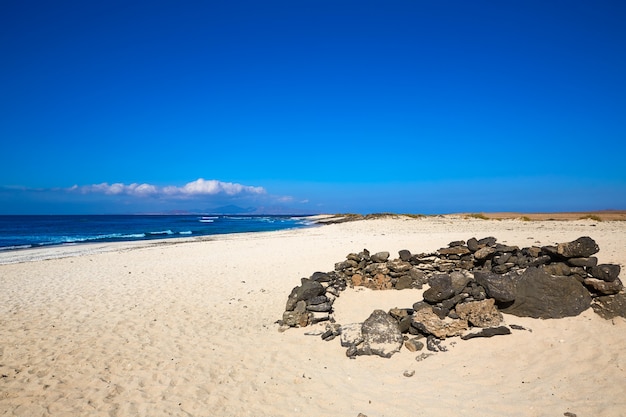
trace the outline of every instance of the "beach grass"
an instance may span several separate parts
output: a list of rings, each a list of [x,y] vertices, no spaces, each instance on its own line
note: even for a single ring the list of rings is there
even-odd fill
[[[471,213],[470,215],[469,213],[466,217],[475,219],[488,220],[490,219],[482,213]]]
[[[596,215],[589,214],[582,217],[581,216],[579,220],[591,220],[599,222],[603,221],[602,220],[602,218],[600,216]]]

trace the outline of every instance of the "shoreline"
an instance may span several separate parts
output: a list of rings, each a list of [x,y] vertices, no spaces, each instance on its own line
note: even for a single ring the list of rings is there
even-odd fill
[[[250,232],[245,231],[239,232],[206,234],[195,236],[171,236],[155,237],[97,241],[93,240],[82,242],[60,243],[12,248],[0,248],[0,265],[5,264],[28,262],[38,260],[54,259],[113,251],[128,250],[152,246],[181,244],[191,242],[212,240],[222,238],[226,239],[232,235],[241,235],[278,232],[282,231],[303,229],[321,226],[312,220],[310,225],[273,230]],[[318,216],[300,216],[304,219],[309,219]]]
[[[162,245],[172,245],[213,240],[224,240],[235,236],[258,235],[306,229],[343,223],[387,219],[416,220],[425,219],[478,220],[489,221],[550,222],[554,221],[559,222],[590,221],[596,223],[626,221],[626,211],[596,211],[588,212],[521,213],[513,212],[499,212],[463,213],[428,215],[421,215],[386,213],[375,213],[366,215],[344,214],[321,214],[302,217],[312,222],[310,226],[272,231],[227,233],[192,237],[170,237],[108,242],[95,242],[73,243],[5,250],[0,250],[0,265],[79,256],[115,251],[124,251]]]
[[[246,239],[259,235],[279,234],[285,232],[318,227],[314,225],[306,227],[271,231],[226,233],[193,237],[178,237],[108,242],[91,242],[51,245],[42,247],[34,247],[0,251],[0,265],[41,261],[74,257],[112,252],[121,252],[139,249],[187,244],[213,241],[228,240],[239,238]]]

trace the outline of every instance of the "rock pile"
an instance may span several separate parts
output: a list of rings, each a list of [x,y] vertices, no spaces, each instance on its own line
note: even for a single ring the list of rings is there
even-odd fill
[[[324,321],[330,320],[334,300],[339,296],[340,292],[347,288],[347,283],[345,279],[341,278],[334,272],[326,273],[320,272],[316,272],[309,278],[301,278],[301,285],[294,288],[288,298],[283,316],[282,324],[291,327],[302,327]]]
[[[481,239],[472,238],[467,241],[455,241],[433,253],[413,255],[407,250],[401,250],[397,259],[390,259],[388,251],[371,254],[367,251],[348,254],[345,261],[338,262],[330,273],[317,272],[308,278],[302,278],[301,285],[294,288],[288,298],[281,323],[282,328],[301,327],[325,321],[333,322],[333,302],[347,286],[356,287],[361,286],[376,290],[398,290],[428,286],[421,299],[410,308],[395,308],[388,312],[377,310],[363,323],[341,325],[329,324],[322,338],[328,341],[339,336],[348,356],[376,354],[387,358],[399,351],[403,343],[411,351],[420,350],[425,345],[418,340],[425,335],[428,349],[436,351],[443,347],[437,341],[453,336],[460,336],[464,339],[510,334],[509,328],[502,325],[502,312],[518,316],[548,319],[579,315],[593,304],[596,312],[604,317],[624,316],[625,297],[618,264],[598,264],[598,258],[594,256],[600,249],[591,237],[582,237],[574,241],[548,246],[523,248],[498,243],[494,236]],[[480,328],[479,332],[467,333],[471,328]]]

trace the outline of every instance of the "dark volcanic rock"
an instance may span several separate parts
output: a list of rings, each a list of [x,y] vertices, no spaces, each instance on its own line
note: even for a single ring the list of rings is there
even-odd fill
[[[283,314],[283,320],[284,324],[293,327],[297,326],[304,327],[308,325],[311,317],[310,313],[306,311],[306,302],[302,300],[297,302],[295,307],[293,311],[285,311]]]
[[[388,259],[390,255],[389,252],[385,252],[379,252],[370,256],[370,258],[372,262],[379,263],[386,262]]]
[[[414,267],[409,271],[409,275],[412,279],[413,283],[417,288],[421,289],[423,285],[427,283],[427,279],[426,274],[422,271]]]
[[[541,252],[546,255],[548,255],[552,258],[559,259],[562,257],[558,254],[557,246],[552,245],[549,245],[541,247]]]
[[[523,317],[544,318],[560,318],[578,315],[589,307],[591,302],[591,296],[584,286],[573,278],[557,276],[551,276],[540,268],[530,267],[522,274],[517,284],[514,304],[502,310],[503,312]]]
[[[471,282],[466,289],[468,294],[471,298],[472,299],[468,301],[484,300],[483,299],[487,298],[486,289],[485,291],[484,287],[476,282]]]
[[[548,255],[543,255],[539,257],[534,259],[528,263],[528,267],[529,265],[530,267],[543,265],[551,261],[552,258]]]
[[[377,355],[383,357],[388,358],[400,350],[403,342],[403,338],[398,326],[397,321],[383,310],[375,310],[365,321],[362,326],[362,332],[363,342],[362,346],[359,350],[359,354],[364,355]]]
[[[598,252],[599,251],[599,247],[593,239],[589,237],[581,237],[574,241],[565,243],[561,243],[557,245],[557,253],[565,258],[588,257]]]
[[[551,275],[555,275],[566,276],[571,274],[571,268],[566,264],[562,262],[556,262],[547,265],[543,265],[542,267],[547,273]]]
[[[329,302],[319,304],[309,305],[305,308],[309,311],[318,312],[330,312],[332,309],[332,304]]]
[[[399,258],[403,261],[408,262],[411,260],[412,256],[411,252],[408,250],[400,250],[399,253]]]
[[[474,274],[474,279],[485,289],[488,296],[495,299],[498,303],[505,303],[514,301],[516,296],[516,288],[520,277],[517,273],[513,272],[507,274],[501,275],[492,272],[476,271]]]
[[[398,326],[402,334],[407,333],[410,331],[412,322],[413,321],[411,316],[408,316],[403,318],[398,321]]]
[[[480,246],[477,239],[475,238],[470,238],[467,242],[467,246],[470,251],[472,252],[476,252],[480,247]]]
[[[478,244],[488,246],[493,246],[496,244],[497,240],[495,237],[486,237],[479,240],[478,239]]]
[[[473,338],[482,337],[492,337],[498,335],[507,335],[512,333],[509,328],[505,326],[500,326],[498,327],[486,328],[481,330],[480,332],[472,333],[461,336],[461,340],[468,340]]]
[[[465,293],[460,293],[448,299],[441,302],[441,306],[446,310],[449,311],[452,309],[459,303],[468,297],[469,297],[469,294]]]
[[[571,258],[566,261],[572,266],[577,267],[593,267],[597,265],[598,259],[597,257],[593,257]]]
[[[608,282],[611,282],[617,279],[620,273],[621,269],[620,265],[612,264],[599,264],[601,265],[594,266],[589,269],[589,273],[594,277]]]
[[[620,317],[626,318],[626,293],[618,293],[620,294],[606,296],[602,296],[595,298],[592,304],[592,307],[595,313],[606,319],[612,319],[619,316]]]
[[[484,247],[482,248],[477,250],[474,254],[475,259],[479,260],[483,260],[486,259],[492,255],[496,253],[496,249],[491,247]]]
[[[513,263],[504,263],[506,264],[497,265],[492,268],[492,271],[498,274],[503,274],[511,270],[516,265]]]
[[[427,348],[429,351],[438,352],[443,352],[447,351],[447,348],[441,344],[441,340],[433,336],[428,336],[427,339]]]
[[[329,298],[324,295],[320,295],[320,296],[313,297],[307,300],[307,305],[315,305],[325,303],[329,301]]]
[[[497,265],[502,265],[509,261],[512,255],[511,253],[504,253],[504,254],[497,256],[494,257],[494,263],[499,264]]]
[[[496,244],[495,247],[496,251],[502,253],[514,252],[520,249],[519,248],[518,246],[513,246],[500,244]]]
[[[623,289],[623,285],[620,279],[609,282],[595,278],[585,278],[583,281],[584,284],[592,288],[596,292],[603,295],[610,295],[619,293]]]
[[[330,278],[329,274],[322,272],[314,272],[310,278],[311,280],[319,282],[327,282],[331,281],[331,276]]]
[[[412,288],[413,284],[413,279],[408,275],[404,275],[399,277],[394,287],[398,290],[408,289]]]
[[[450,310],[442,306],[436,305],[437,306],[432,306],[432,312],[436,314],[439,319],[443,320],[447,317],[450,312]]]
[[[450,273],[451,285],[455,295],[459,294],[467,285],[473,278],[471,274],[458,271],[454,271]]]
[[[302,285],[294,288],[293,289],[288,299],[286,309],[288,311],[294,309],[297,302],[303,300],[307,300],[316,297],[325,293],[325,289],[322,284],[316,281],[310,280],[302,277],[301,281]]]
[[[452,297],[455,293],[450,275],[446,274],[436,274],[431,277],[429,281],[430,288],[424,292],[423,296],[425,300],[431,303],[436,303]]]
[[[355,268],[359,265],[356,261],[352,260],[347,260],[345,261],[336,263],[335,266],[335,270],[338,271],[343,271],[350,268]]]

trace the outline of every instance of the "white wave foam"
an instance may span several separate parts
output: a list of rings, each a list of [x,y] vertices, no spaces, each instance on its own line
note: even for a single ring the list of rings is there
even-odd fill
[[[139,239],[147,237],[145,233],[128,234],[115,233],[111,234],[107,234],[94,236],[66,236],[60,237],[56,240],[47,242],[42,242],[41,245],[71,244],[98,240],[115,239]],[[166,234],[173,234],[170,230],[169,233],[163,233]]]
[[[142,238],[146,237],[146,234],[144,233],[140,233],[136,234],[122,235],[119,237],[126,238]]]
[[[174,232],[170,230],[164,230],[166,231],[161,231],[151,232],[148,234],[153,235],[170,235],[174,234]]]
[[[0,251],[8,251],[15,250],[32,248],[34,246],[26,244],[28,245],[16,245],[12,246],[0,247]]]

